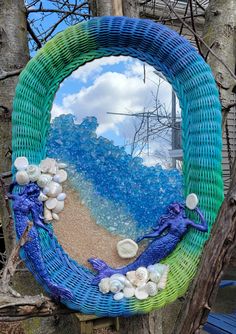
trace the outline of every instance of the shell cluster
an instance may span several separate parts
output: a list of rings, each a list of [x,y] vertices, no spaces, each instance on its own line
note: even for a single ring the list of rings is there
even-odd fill
[[[110,277],[103,278],[99,284],[99,289],[104,295],[110,292],[114,294],[113,298],[116,300],[120,300],[124,298],[130,298],[135,297],[140,300],[146,299],[150,296],[154,296],[161,290],[165,289],[167,282],[169,267],[168,265],[162,264],[156,263],[158,264],[151,265],[146,268],[144,267],[140,267],[135,271],[131,271],[126,273],[126,275],[120,274],[115,274]]]
[[[64,169],[68,166],[63,163],[58,163],[55,159],[47,158],[41,161],[39,165],[29,164],[27,157],[19,157],[15,160],[14,165],[17,171],[16,174],[16,181],[18,184],[23,186],[28,184],[30,182],[36,182],[41,189],[39,197],[40,201],[44,202],[44,222],[47,223],[53,220],[59,220],[59,214],[64,208],[64,202],[66,198],[66,195],[63,191],[62,187],[62,183],[67,180],[67,173]]]

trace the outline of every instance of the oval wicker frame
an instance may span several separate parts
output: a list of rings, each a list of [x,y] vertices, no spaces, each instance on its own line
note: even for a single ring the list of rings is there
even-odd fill
[[[45,156],[45,148],[50,121],[50,112],[55,94],[61,82],[76,69],[87,62],[101,57],[115,55],[125,55],[135,57],[148,63],[163,73],[174,89],[179,99],[182,111],[182,124],[183,142],[185,195],[194,192],[199,196],[200,206],[211,228],[223,198],[223,188],[221,166],[221,111],[218,93],[210,68],[191,45],[188,41],[166,27],[148,20],[134,19],[122,17],[102,17],[70,27],[47,43],[28,64],[20,76],[14,101],[13,124],[13,160],[19,156],[27,156],[31,163],[39,163]],[[71,308],[87,314],[95,314],[99,316],[109,316],[130,315],[147,312],[164,306],[184,294],[195,274],[203,246],[209,235],[193,230],[189,232],[174,252],[162,262],[170,264],[167,288],[154,297],[141,301],[134,298],[114,301],[112,294],[104,295],[100,293],[97,286],[92,286],[88,278],[91,274],[88,270],[71,259],[65,253],[55,238],[52,243],[46,232],[38,228],[42,253],[49,276],[52,281],[70,289],[74,295],[73,300],[61,300],[64,304]],[[26,264],[46,290],[50,291],[27,258],[27,254],[23,254]]]

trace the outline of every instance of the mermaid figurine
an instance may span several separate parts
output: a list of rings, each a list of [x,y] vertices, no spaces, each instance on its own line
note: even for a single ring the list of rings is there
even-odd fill
[[[129,271],[133,271],[140,267],[148,267],[148,266],[159,262],[168,256],[176,247],[190,227],[202,232],[207,232],[208,230],[207,224],[202,213],[197,207],[193,210],[197,213],[200,219],[200,223],[195,223],[186,216],[185,211],[185,205],[177,203],[172,204],[167,207],[168,214],[160,217],[157,228],[153,228],[153,231],[137,239],[137,243],[147,238],[152,238],[154,239],[140,255],[135,261],[127,265],[127,266],[115,269],[110,267],[101,259],[93,258],[88,259],[88,261],[98,273],[92,281],[92,284],[98,284],[102,278],[109,277],[112,275],[117,273],[125,275]]]
[[[17,182],[13,182],[9,191],[8,198],[13,200],[12,208],[13,208],[16,232],[18,239],[20,239],[27,226],[29,221],[33,220],[33,226],[29,233],[27,242],[22,246],[26,256],[30,261],[34,270],[38,275],[40,279],[49,289],[53,297],[57,299],[61,298],[70,299],[72,298],[72,293],[67,289],[52,282],[48,276],[47,270],[45,266],[43,258],[41,254],[42,251],[40,246],[38,230],[40,228],[46,230],[50,237],[53,238],[53,233],[47,228],[43,222],[43,204],[38,198],[40,194],[40,189],[36,183],[30,183],[24,187],[22,191],[18,194],[11,194]]]

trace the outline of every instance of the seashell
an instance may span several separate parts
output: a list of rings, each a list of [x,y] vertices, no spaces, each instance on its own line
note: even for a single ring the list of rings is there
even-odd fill
[[[150,273],[155,271],[155,266],[153,265],[149,265],[147,268],[147,269],[149,272]]]
[[[49,191],[49,187],[47,186],[45,186],[42,191],[43,193],[43,194],[47,195]]]
[[[33,182],[37,181],[39,177],[41,174],[41,172],[38,166],[34,165],[29,165],[26,170],[29,176],[30,181]]]
[[[140,300],[144,300],[148,298],[148,294],[146,290],[146,285],[142,285],[144,286],[138,287],[135,289],[135,297]]]
[[[57,164],[55,159],[49,158],[47,158],[41,161],[39,166],[42,173],[46,173],[55,174],[57,173]]]
[[[62,191],[62,187],[59,183],[52,181],[48,184],[49,190],[49,191],[47,195],[51,197],[57,197]]]
[[[25,185],[29,183],[30,181],[29,177],[26,171],[25,170],[21,170],[17,172],[15,178],[16,178],[16,182],[20,185]]]
[[[124,297],[124,293],[123,292],[119,292],[115,294],[114,294],[113,298],[115,298],[113,299],[117,301],[123,299]]]
[[[101,279],[101,280],[98,285],[99,289],[99,291],[103,293],[104,294],[108,293],[110,290],[110,278],[106,277],[108,278],[105,278]]]
[[[166,264],[166,268],[160,279],[159,283],[157,284],[157,288],[161,289],[165,289],[167,284],[168,274],[169,270],[169,266],[167,265]]]
[[[60,201],[64,201],[66,199],[67,195],[65,193],[61,193],[57,196],[57,200]]]
[[[147,269],[144,267],[139,267],[135,272],[136,278],[141,281],[147,281],[148,279],[149,274]]]
[[[59,169],[64,169],[68,167],[66,163],[58,163],[57,165]]]
[[[126,273],[126,276],[130,283],[133,284],[134,284],[134,283],[136,280],[137,279],[135,271],[130,271]]]
[[[39,200],[43,202],[44,201],[48,200],[48,197],[42,192],[40,192],[40,194],[38,198]]]
[[[113,293],[117,293],[121,291],[124,287],[124,284],[118,280],[115,279],[113,280],[110,279],[110,291]]]
[[[57,221],[59,221],[59,217],[56,213],[52,212],[52,218]]]
[[[46,207],[50,210],[54,209],[57,205],[58,202],[56,198],[49,198],[45,203]]]
[[[61,183],[65,182],[67,179],[67,172],[65,170],[61,169],[60,169],[54,177],[54,181]]]
[[[150,280],[155,283],[158,283],[160,281],[161,275],[158,271],[152,271],[149,275]]]
[[[135,288],[133,287],[126,287],[123,289],[124,297],[127,298],[132,298],[135,294]]]
[[[41,174],[38,179],[37,182],[38,186],[42,188],[43,188],[51,182],[52,178],[49,174]]]
[[[117,249],[118,253],[121,258],[131,258],[137,255],[138,247],[137,243],[130,239],[125,239],[120,241],[117,244]]]
[[[52,212],[57,214],[61,212],[64,208],[64,201],[57,201],[57,205],[56,206],[53,210],[54,211]]]
[[[14,164],[15,168],[19,171],[24,170],[26,170],[29,164],[28,159],[25,157],[18,157],[14,162]]]
[[[186,205],[188,209],[193,210],[197,207],[199,201],[197,195],[194,193],[192,193],[188,195],[186,199]]]
[[[121,282],[121,283],[125,285],[125,283],[127,280],[125,276],[121,274],[114,274],[110,277],[110,281],[117,280]]]
[[[148,282],[145,287],[146,291],[147,292],[149,296],[154,296],[156,295],[158,291],[157,284],[153,282]]]
[[[47,221],[51,221],[52,219],[52,214],[50,210],[46,207],[44,207],[44,220]]]

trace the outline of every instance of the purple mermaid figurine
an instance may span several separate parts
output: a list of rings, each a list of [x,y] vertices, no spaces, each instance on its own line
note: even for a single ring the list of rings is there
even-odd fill
[[[208,230],[207,224],[202,213],[197,207],[193,210],[197,213],[200,219],[200,223],[195,223],[186,216],[185,211],[185,205],[176,203],[169,205],[167,214],[160,217],[157,228],[153,228],[153,231],[137,239],[137,243],[147,238],[155,238],[140,255],[135,261],[124,267],[118,268],[110,268],[102,259],[90,258],[88,261],[98,273],[93,280],[91,284],[98,284],[102,278],[109,277],[114,274],[119,273],[124,275],[129,271],[133,271],[140,267],[145,267],[159,262],[168,256],[176,247],[183,237],[188,231],[189,227],[191,227],[202,232],[207,232]]]

